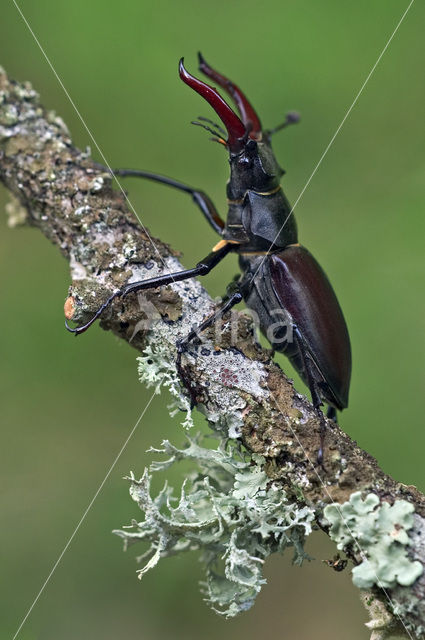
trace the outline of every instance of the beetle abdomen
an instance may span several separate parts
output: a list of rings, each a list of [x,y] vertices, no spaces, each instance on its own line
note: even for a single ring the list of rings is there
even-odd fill
[[[272,286],[283,307],[287,310],[300,331],[302,337],[315,364],[322,374],[334,397],[332,404],[341,409],[348,405],[348,396],[351,371],[351,350],[347,327],[339,304],[328,278],[314,257],[303,246],[289,246],[283,252],[271,255],[269,263]],[[323,395],[328,399],[323,388]]]
[[[351,352],[348,331],[339,303],[326,275],[312,255],[301,245],[292,245],[277,253],[270,254],[266,257],[246,258],[250,264],[249,271],[255,276],[250,288],[245,297],[248,306],[258,313],[261,329],[276,350],[285,353],[307,384],[302,358],[291,330],[291,324],[296,325],[302,337],[308,356],[312,359],[315,380],[323,398],[338,409],[347,408],[351,368]]]

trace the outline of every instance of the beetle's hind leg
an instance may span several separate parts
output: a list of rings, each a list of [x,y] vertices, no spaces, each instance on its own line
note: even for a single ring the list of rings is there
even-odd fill
[[[338,421],[337,416],[337,412],[336,408],[330,405],[329,404],[326,415],[328,419],[332,420],[337,423]]]
[[[312,365],[308,351],[298,327],[294,326],[293,329],[295,338],[302,360],[305,373],[310,391],[313,406],[319,419],[320,429],[320,446],[317,455],[317,461],[324,469],[324,449],[326,430],[326,421],[321,407],[323,403],[321,399],[317,384],[315,380]]]

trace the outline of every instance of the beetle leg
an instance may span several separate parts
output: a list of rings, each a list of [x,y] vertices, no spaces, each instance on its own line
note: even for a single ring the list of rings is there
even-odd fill
[[[321,409],[322,401],[315,381],[312,367],[308,352],[301,334],[297,326],[294,325],[293,329],[296,342],[302,359],[307,380],[311,395],[313,405],[319,420],[320,426],[320,447],[317,456],[317,462],[324,468],[324,443],[326,431],[326,423],[325,418]]]
[[[186,371],[181,362],[182,353],[186,351],[190,342],[199,336],[199,334],[209,327],[213,325],[215,321],[222,317],[236,305],[241,302],[243,298],[242,294],[239,290],[235,290],[224,302],[216,311],[216,312],[207,318],[197,327],[191,330],[187,336],[177,342],[177,353],[176,366],[180,376],[191,396],[191,409],[196,403],[196,399],[193,394],[191,385],[186,374]]]
[[[327,412],[327,414],[326,414],[328,419],[332,420],[337,423],[337,411],[334,406],[329,405]]]
[[[185,184],[165,176],[159,175],[154,173],[130,169],[113,169],[114,176],[127,177],[140,177],[161,183],[185,192],[190,194],[194,202],[199,208],[208,222],[216,232],[220,234],[225,227],[225,223],[218,213],[216,208],[212,201],[203,191],[197,190]]]
[[[182,353],[186,350],[189,343],[199,335],[199,334],[212,325],[236,305],[242,301],[243,297],[240,291],[236,291],[219,307],[215,313],[210,316],[196,328],[191,330],[189,334],[185,338],[178,341],[177,344],[178,353]]]
[[[194,277],[208,274],[232,249],[232,244],[226,244],[216,251],[210,253],[193,268],[174,273],[163,274],[156,277],[141,281],[134,282],[127,285],[110,296],[102,305],[88,323],[76,328],[70,328],[65,320],[66,329],[71,332],[77,335],[86,331],[110,304],[117,297],[123,298],[129,294],[137,291],[156,288]]]

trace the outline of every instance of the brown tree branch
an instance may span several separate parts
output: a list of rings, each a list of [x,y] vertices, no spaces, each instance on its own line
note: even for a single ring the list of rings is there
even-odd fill
[[[149,277],[161,271],[176,271],[181,268],[174,252],[160,240],[152,239],[131,212],[122,192],[112,188],[112,177],[86,153],[74,148],[63,120],[40,106],[38,97],[29,84],[10,81],[0,67],[0,179],[20,204],[8,207],[12,224],[26,216],[26,223],[36,227],[55,244],[70,263],[72,283],[68,312],[78,323],[85,321],[111,293],[128,281]],[[250,451],[264,456],[268,476],[282,485],[290,497],[314,508],[319,525],[329,532],[329,523],[323,517],[323,507],[331,502],[346,503],[355,491],[378,496],[381,504],[405,500],[414,506],[414,528],[409,531],[411,558],[425,565],[425,497],[412,486],[405,486],[383,473],[374,458],[362,450],[334,423],[329,422],[326,440],[326,470],[315,465],[319,438],[319,424],[311,404],[296,392],[284,373],[254,341],[251,324],[244,314],[238,314],[238,336],[232,336],[225,325],[214,349],[192,350],[183,360],[192,399],[212,424],[230,427]],[[212,310],[213,302],[197,281],[192,280],[149,292],[146,299],[156,309],[158,318],[153,331],[140,326],[144,313],[136,296],[116,301],[105,313],[100,324],[141,351],[148,348],[175,372],[175,342]],[[395,585],[383,592],[376,584],[372,590],[376,599],[390,609],[389,600],[395,607],[397,616],[390,616],[380,630],[376,621],[375,638],[384,637],[392,625],[415,637],[423,637],[425,625],[425,577],[424,573],[409,586]],[[355,564],[362,562],[361,554],[354,544],[345,549]],[[300,495],[300,477],[303,487]]]

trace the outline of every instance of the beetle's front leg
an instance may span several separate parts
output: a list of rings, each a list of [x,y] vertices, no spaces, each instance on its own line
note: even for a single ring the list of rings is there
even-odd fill
[[[158,182],[187,193],[192,196],[193,201],[200,210],[207,221],[217,234],[221,234],[225,226],[225,222],[220,216],[215,206],[207,194],[202,191],[189,186],[176,180],[157,174],[140,170],[126,169],[114,169],[114,176],[127,177],[138,177]]]
[[[142,290],[151,289],[188,279],[194,277],[206,275],[232,250],[232,244],[225,244],[209,254],[192,269],[188,269],[174,273],[163,274],[153,278],[128,284],[121,289],[110,296],[101,306],[88,323],[76,328],[71,328],[65,320],[66,329],[76,335],[78,335],[86,331],[111,303],[117,297],[123,298],[129,294],[135,292]]]

